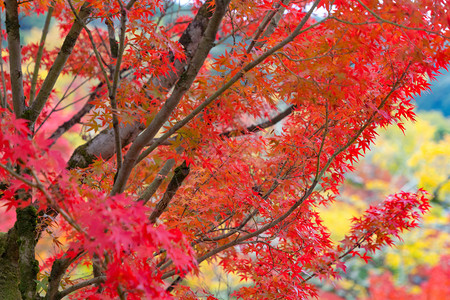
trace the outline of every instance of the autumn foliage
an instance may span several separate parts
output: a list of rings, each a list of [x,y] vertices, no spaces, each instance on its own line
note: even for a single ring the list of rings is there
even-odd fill
[[[74,298],[164,299],[173,297],[191,299],[199,292],[182,283],[185,276],[199,273],[198,265],[212,261],[249,283],[233,293],[239,299],[300,299],[316,295],[316,289],[310,282],[311,277],[338,279],[347,258],[358,257],[366,261],[383,245],[392,245],[402,232],[417,227],[421,216],[429,210],[426,191],[394,193],[352,220],[351,230],[340,243],[334,243],[316,208],[333,204],[345,175],[373,143],[377,128],[392,125],[402,127],[403,121],[414,119],[412,97],[427,89],[431,80],[450,62],[449,2],[432,0],[276,1],[192,1],[187,14],[173,1],[28,1],[6,0],[4,8],[7,43],[4,53],[0,142],[1,205],[16,212],[15,226],[0,235],[0,274],[0,299],[60,299],[70,294]],[[21,46],[19,19],[45,15],[41,41]],[[37,268],[35,246],[44,235],[53,235],[57,251]],[[56,48],[47,47],[46,37],[51,18],[55,20],[63,43]],[[79,130],[86,140],[75,150],[60,145],[67,133]],[[78,265],[88,266],[88,278],[72,276],[68,271]],[[61,90],[55,82],[68,77],[72,81]]]
[[[450,293],[449,285],[450,271],[449,256],[444,255],[441,259],[438,265],[432,268],[423,267],[420,273],[412,275],[419,278],[422,282],[420,285],[422,289],[420,293],[413,293],[409,292],[402,287],[396,287],[393,283],[392,276],[388,273],[381,275],[371,277],[371,286],[370,290],[371,298],[375,300],[382,299],[410,299],[414,300],[427,299],[434,300],[445,299]]]

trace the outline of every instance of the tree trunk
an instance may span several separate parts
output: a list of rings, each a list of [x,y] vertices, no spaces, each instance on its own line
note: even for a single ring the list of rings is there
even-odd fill
[[[5,300],[29,300],[36,299],[36,281],[39,270],[39,264],[35,257],[37,214],[37,210],[32,205],[25,208],[18,208],[16,212],[17,216],[17,220],[14,227],[6,233],[0,233],[0,299]]]
[[[19,288],[19,268],[18,257],[19,257],[17,241],[16,240],[16,236],[14,228],[11,228],[8,233],[0,233],[0,299],[9,300],[13,300],[22,299]]]

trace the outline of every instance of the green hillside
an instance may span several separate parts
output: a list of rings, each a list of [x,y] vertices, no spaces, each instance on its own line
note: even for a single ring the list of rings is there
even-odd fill
[[[421,96],[416,98],[418,109],[424,111],[432,110],[441,111],[444,116],[450,116],[450,72],[444,70],[443,74],[437,77],[437,80],[431,81],[431,91],[423,93]]]

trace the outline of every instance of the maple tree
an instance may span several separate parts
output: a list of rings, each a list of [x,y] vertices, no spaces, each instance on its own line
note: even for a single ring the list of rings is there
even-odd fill
[[[401,232],[418,226],[418,220],[429,208],[425,191],[395,193],[353,220],[352,229],[340,243],[334,244],[315,207],[332,204],[344,175],[372,144],[378,128],[415,118],[410,98],[429,87],[425,75],[432,78],[449,63],[449,5],[444,1],[383,1],[365,0],[343,1],[237,1],[223,0],[193,1],[188,16],[172,1],[4,1],[5,30],[0,33],[7,38],[6,65],[2,62],[1,122],[0,145],[1,203],[17,213],[14,226],[0,236],[0,297],[4,299],[60,299],[70,294],[77,298],[195,298],[196,291],[183,284],[184,276],[198,272],[199,263],[214,260],[225,270],[253,283],[234,292],[235,298],[296,299],[317,295],[310,278],[337,278],[348,257],[370,258],[370,254],[384,245],[391,245]],[[81,85],[88,85],[87,102],[54,131],[48,124],[57,117],[63,102],[69,107],[82,100],[64,100],[80,88],[71,86],[63,93],[54,87],[60,76],[70,76]],[[39,14],[46,14],[40,42],[21,45],[20,19]],[[54,144],[81,122],[88,140],[74,150],[67,162]],[[41,265],[35,259],[36,244],[46,232],[55,233],[58,227],[63,243],[55,238],[59,251]],[[63,43],[57,50],[45,47],[51,20],[56,19]],[[88,264],[92,277],[71,279],[68,269],[77,264]]]

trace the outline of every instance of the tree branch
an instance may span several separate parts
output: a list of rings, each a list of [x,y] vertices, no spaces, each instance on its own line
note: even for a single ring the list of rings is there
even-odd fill
[[[52,139],[54,144],[59,137],[60,137],[72,127],[76,124],[80,123],[82,117],[84,117],[94,106],[93,101],[98,97],[99,97],[103,88],[104,84],[105,83],[101,82],[97,86],[94,91],[90,94],[89,98],[83,107],[70,119],[63,124],[59,126],[55,132],[50,136],[50,139]]]
[[[21,117],[25,109],[25,99],[23,85],[22,60],[21,57],[20,30],[18,8],[18,4],[17,0],[5,0],[6,14],[6,18],[5,22],[6,26],[9,55],[10,77],[13,108],[16,117]]]
[[[119,47],[118,43],[116,40],[115,35],[115,31],[113,22],[108,18],[104,20],[108,30],[108,37],[109,41],[111,58],[115,59],[118,57]]]
[[[118,50],[116,64],[114,69],[112,86],[109,95],[112,113],[112,119],[115,141],[115,147],[117,162],[117,171],[118,173],[122,166],[122,150],[120,134],[120,128],[118,118],[117,101],[116,97],[118,88],[120,83],[119,80],[120,68],[122,60],[125,47],[125,39],[127,16],[127,12],[121,1],[122,0],[118,0],[121,8],[121,22],[119,42],[119,48]]]
[[[253,48],[261,48],[264,44],[266,38],[270,37],[273,33],[279,22],[285,10],[285,6],[287,6],[290,2],[290,0],[283,0],[277,3],[273,11],[268,12],[260,26],[257,31],[251,43],[247,49],[247,53],[251,52]],[[260,37],[263,32],[264,32],[261,40]],[[264,30],[267,27],[265,31]]]
[[[291,105],[286,109],[268,120],[256,125],[252,125],[243,130],[235,129],[237,130],[226,131],[220,134],[220,136],[225,137],[230,137],[247,134],[248,133],[256,133],[263,130],[267,128],[275,125],[291,114],[295,109],[295,105]]]
[[[46,19],[43,28],[38,50],[35,61],[34,69],[30,86],[29,104],[30,106],[33,101],[35,96],[37,81],[39,76],[39,72],[43,54],[46,38],[48,33],[51,20],[54,9],[54,2],[52,2],[49,7],[47,13]]]
[[[359,0],[356,0],[359,4],[377,19],[381,22],[384,23],[390,24],[404,29],[418,31],[423,31],[427,33],[437,35],[442,37],[446,39],[450,39],[450,36],[446,36],[440,33],[435,31],[431,31],[423,28],[406,26],[395,22],[387,20],[381,17],[372,10],[366,5]]]
[[[108,128],[102,131],[93,139],[78,147],[72,155],[68,162],[68,168],[71,169],[79,167],[83,169],[87,167],[100,157],[106,160],[110,159],[115,154],[114,137],[114,131]],[[132,124],[122,124],[120,135],[122,147],[124,147],[131,143],[145,127],[145,124],[137,123]]]
[[[279,1],[276,5],[275,3],[273,10],[268,11],[259,25],[256,31],[253,36],[252,40],[250,44],[247,48],[246,52],[249,53],[252,51],[255,45],[258,41],[261,35],[264,31],[267,26],[272,20],[280,6],[280,5]]]
[[[66,252],[63,257],[59,259],[56,259],[53,263],[51,272],[48,278],[48,285],[47,292],[45,298],[47,300],[55,300],[61,298],[58,298],[60,282],[64,275],[68,267],[75,261],[84,254],[84,252],[80,252],[73,256],[68,256]]]
[[[138,201],[143,201],[144,205],[147,203],[157,190],[169,173],[175,164],[175,159],[171,158],[173,159],[168,159],[163,166],[149,186],[146,188],[139,198]]]
[[[96,277],[79,283],[72,286],[58,293],[54,299],[57,300],[61,299],[66,296],[78,290],[91,285],[105,282],[106,280],[106,276],[99,276],[101,277]]]
[[[189,165],[188,167],[185,160],[182,164],[175,169],[174,174],[161,200],[157,204],[155,208],[149,218],[151,223],[155,223],[161,214],[165,211],[174,195],[175,195],[177,191],[182,184],[182,183],[186,178],[189,174],[190,170]]]
[[[108,74],[103,64],[103,60],[96,46],[95,41],[92,34],[90,30],[86,25],[83,20],[81,20],[73,5],[71,0],[68,0],[68,2],[73,14],[74,14],[75,18],[78,22],[78,24],[81,24],[83,28],[88,35],[90,41],[96,58],[100,68],[103,74],[105,82],[108,88],[108,90],[111,90],[111,83],[110,83]]]
[[[123,192],[127,181],[131,172],[135,165],[136,160],[141,150],[153,139],[160,129],[169,118],[173,111],[178,105],[185,93],[189,90],[212,47],[220,25],[229,4],[230,0],[215,0],[216,8],[206,29],[205,34],[200,42],[197,50],[188,66],[186,71],[180,77],[175,86],[173,91],[163,106],[153,119],[150,124],[136,139],[130,147],[124,159],[123,165],[117,174],[117,178],[111,192],[112,195]]]
[[[180,276],[178,276],[170,285],[165,291],[169,293],[173,291],[178,284],[182,281],[182,277]]]
[[[154,194],[162,183],[175,164],[175,159],[172,158],[167,160],[164,165],[158,173],[155,178],[151,183],[145,190],[139,198],[138,201],[143,201],[145,205],[150,199]],[[183,152],[184,148],[180,146],[176,148],[176,153],[179,154]]]

